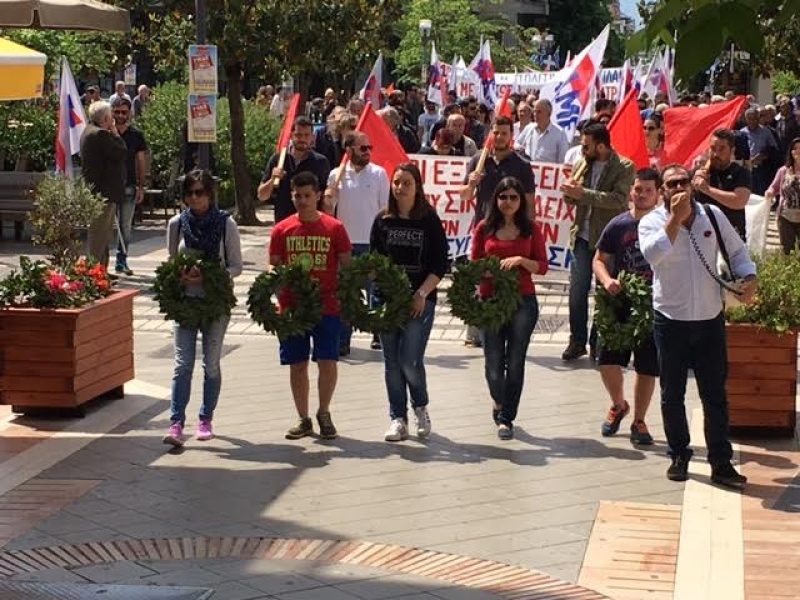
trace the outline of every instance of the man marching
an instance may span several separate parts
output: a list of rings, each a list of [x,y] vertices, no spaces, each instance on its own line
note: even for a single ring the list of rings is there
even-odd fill
[[[647,168],[638,170],[631,193],[632,208],[612,219],[606,226],[600,236],[593,261],[593,271],[598,282],[613,297],[623,291],[618,277],[621,271],[638,275],[652,284],[652,270],[639,249],[638,226],[640,219],[653,210],[658,202],[661,179],[656,170]],[[654,442],[645,423],[645,416],[651,400],[658,374],[658,359],[652,335],[633,351],[636,374],[634,388],[634,420],[631,426],[630,440],[634,445],[649,445]],[[602,380],[612,401],[612,405],[601,428],[602,436],[613,436],[619,429],[622,419],[629,413],[630,407],[624,396],[624,382],[623,369],[627,368],[632,351],[616,352],[603,347],[602,337],[599,341],[598,362]]]

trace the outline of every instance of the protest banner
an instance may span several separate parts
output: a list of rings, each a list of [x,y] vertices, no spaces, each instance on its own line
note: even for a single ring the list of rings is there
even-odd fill
[[[470,157],[410,155],[410,159],[420,168],[427,198],[442,220],[449,246],[450,259],[468,256],[471,239],[470,227],[475,213],[475,198],[462,202],[459,192],[467,173]],[[568,269],[572,259],[569,241],[569,231],[574,219],[574,207],[565,203],[558,187],[569,178],[569,166],[549,163],[533,163],[531,167],[536,181],[535,208],[537,221],[541,226],[547,248],[549,267],[556,270]]]

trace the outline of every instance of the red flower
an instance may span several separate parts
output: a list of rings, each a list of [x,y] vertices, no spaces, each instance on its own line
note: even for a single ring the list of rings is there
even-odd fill
[[[46,282],[47,287],[52,291],[58,291],[64,288],[65,285],[68,285],[68,281],[67,277],[63,274],[53,270],[50,270]]]
[[[110,285],[107,279],[101,279],[96,281],[96,285],[99,291],[105,292],[109,290],[110,289]]]

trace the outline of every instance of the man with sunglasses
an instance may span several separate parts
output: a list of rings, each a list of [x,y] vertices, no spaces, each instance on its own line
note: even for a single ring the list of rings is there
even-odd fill
[[[333,170],[330,174],[323,204],[326,212],[333,214],[343,223],[352,243],[352,255],[356,257],[368,252],[371,228],[376,215],[388,205],[389,193],[389,180],[386,172],[382,167],[371,162],[372,147],[368,136],[361,132],[353,131],[347,133],[344,138],[344,146],[348,159],[346,164]],[[343,322],[340,340],[340,356],[349,355],[353,327]],[[371,349],[380,349],[380,342],[377,336],[373,336]],[[344,169],[341,177],[337,174]]]
[[[133,272],[128,265],[127,260],[129,252],[135,207],[143,201],[146,184],[147,168],[147,146],[143,133],[130,123],[132,106],[129,100],[119,96],[112,104],[112,110],[115,124],[120,136],[125,142],[127,150],[126,159],[126,169],[125,200],[118,205],[117,217],[119,227],[117,231],[117,249],[115,267],[116,272],[131,276]]]
[[[684,482],[688,477],[688,464],[692,454],[689,431],[684,402],[688,369],[693,370],[704,412],[704,430],[712,482],[741,489],[747,481],[731,464],[732,450],[728,435],[729,414],[725,386],[727,375],[727,355],[722,297],[715,259],[721,242],[725,245],[733,274],[742,279],[741,300],[749,304],[757,288],[756,269],[746,246],[719,207],[698,203],[689,172],[682,165],[670,165],[663,170],[663,187],[664,205],[645,216],[639,223],[639,240],[641,252],[653,270],[654,339],[658,350],[662,414],[671,464],[667,471],[667,479]]]

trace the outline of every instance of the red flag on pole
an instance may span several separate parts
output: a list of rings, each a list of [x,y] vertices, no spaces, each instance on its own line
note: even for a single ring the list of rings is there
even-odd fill
[[[291,139],[292,126],[298,114],[300,101],[300,94],[296,93],[292,97],[277,144],[276,148],[276,152],[279,153],[288,147]]]
[[[502,97],[496,108],[495,112],[496,116],[504,116],[513,120],[509,99],[511,91],[511,86],[506,86]],[[484,142],[484,148],[486,151],[482,153],[481,161],[479,164],[480,172],[481,172],[486,159],[484,155],[488,156],[488,152],[492,150],[494,146],[494,135],[491,131]]]
[[[411,161],[395,135],[378,114],[373,110],[372,105],[367,103],[361,115],[356,130],[368,136],[372,147],[371,162],[384,168],[390,178],[397,165]]]
[[[641,117],[637,102],[638,94],[635,90],[631,90],[625,97],[608,126],[611,139],[612,146],[618,154],[631,160],[638,169],[649,167],[649,160]]]
[[[688,106],[671,108],[664,111],[665,144],[664,148],[665,164],[681,164],[691,168],[696,158],[702,155],[708,148],[709,139],[715,130],[722,128],[731,128],[734,124],[737,117],[747,105],[747,97],[739,96],[730,101],[701,108]]]

